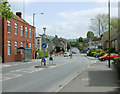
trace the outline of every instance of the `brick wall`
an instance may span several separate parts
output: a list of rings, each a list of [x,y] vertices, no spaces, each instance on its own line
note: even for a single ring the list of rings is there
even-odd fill
[[[21,51],[22,50],[18,49],[18,53],[19,54],[15,55],[15,51],[14,46],[15,46],[15,42],[17,42],[17,48],[20,47],[21,47],[21,42],[23,42],[23,47],[25,47],[25,44],[28,43],[28,47],[29,47],[29,43],[31,43],[31,50],[32,48],[31,54],[31,58],[33,58],[33,32],[32,32],[35,28],[30,25],[27,24],[19,21],[12,18],[11,17],[10,23],[11,21],[11,32],[9,33],[7,33],[7,20],[4,20],[4,62],[10,62],[23,61],[24,55],[23,53],[21,56]],[[11,43],[11,55],[7,55],[7,41],[10,41]],[[25,37],[25,27],[29,28],[28,29],[28,37]],[[17,24],[17,28],[18,34],[16,35],[14,34],[15,30],[15,23]],[[21,36],[21,26],[23,26],[23,36]],[[29,38],[29,29],[31,29],[31,38]],[[34,38],[34,42],[35,44],[35,40]],[[24,54],[24,51],[23,52]]]

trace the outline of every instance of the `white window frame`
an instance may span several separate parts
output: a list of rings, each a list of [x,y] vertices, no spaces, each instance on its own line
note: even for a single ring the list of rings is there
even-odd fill
[[[7,21],[7,33],[9,33],[12,31],[10,30],[11,28],[11,22],[9,21]],[[8,27],[10,31],[8,32]]]
[[[28,28],[26,26],[25,31],[25,36],[28,37]]]
[[[15,53],[16,56],[17,54],[17,49],[18,43],[15,41],[14,49]]]
[[[15,35],[19,34],[18,33],[18,29],[17,31],[18,26],[16,22],[15,24]]]
[[[31,38],[31,29],[29,29],[29,38]]]
[[[21,42],[21,47],[23,47],[23,42]],[[21,49],[21,54],[23,54],[23,49]]]
[[[7,41],[7,55],[11,55],[11,42],[9,41]]]
[[[21,36],[23,36],[23,26],[21,26]]]
[[[31,48],[31,43],[29,43],[29,48]]]

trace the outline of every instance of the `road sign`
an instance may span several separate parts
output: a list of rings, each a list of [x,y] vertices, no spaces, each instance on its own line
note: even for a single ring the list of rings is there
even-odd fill
[[[43,48],[46,48],[47,46],[46,42],[45,44],[44,42],[42,45]]]
[[[46,62],[45,58],[42,58],[42,62]]]

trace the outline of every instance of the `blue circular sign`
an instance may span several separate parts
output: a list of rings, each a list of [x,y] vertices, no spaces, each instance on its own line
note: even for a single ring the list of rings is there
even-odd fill
[[[42,62],[46,62],[45,58],[42,58]]]
[[[42,45],[43,48],[46,48],[47,46],[46,42],[45,44],[44,42]]]

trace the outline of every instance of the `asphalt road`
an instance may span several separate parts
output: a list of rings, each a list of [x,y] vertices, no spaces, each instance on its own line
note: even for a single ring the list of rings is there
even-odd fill
[[[14,64],[10,66],[6,67],[3,67],[2,72],[3,73],[2,78],[2,92],[55,92],[60,90],[60,88],[66,84],[73,78],[82,71],[86,69],[93,61],[86,58],[83,54],[79,54],[78,50],[76,49],[72,49],[78,53],[74,55],[73,56],[71,59],[68,57],[58,56],[54,57],[54,63],[55,65],[48,66],[48,68],[36,68],[33,66],[38,65],[39,65],[39,62],[35,61],[35,62],[23,64],[21,63],[14,65]]]

